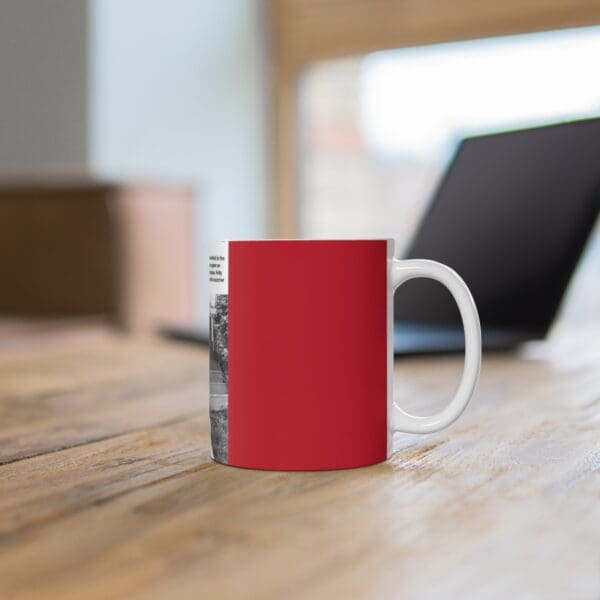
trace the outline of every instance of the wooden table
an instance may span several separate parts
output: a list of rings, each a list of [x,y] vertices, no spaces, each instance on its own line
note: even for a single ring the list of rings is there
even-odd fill
[[[486,356],[479,391],[465,414],[451,429],[429,436],[398,435],[394,459],[376,466],[350,471],[310,473],[259,472],[222,466],[210,461],[207,409],[207,352],[202,349],[153,340],[107,339],[87,347],[80,345],[0,355],[0,598],[388,598],[600,598],[600,352],[598,346],[578,342],[544,345],[523,355]],[[457,382],[462,357],[403,359],[396,366],[397,395],[409,409],[423,413],[439,407]]]

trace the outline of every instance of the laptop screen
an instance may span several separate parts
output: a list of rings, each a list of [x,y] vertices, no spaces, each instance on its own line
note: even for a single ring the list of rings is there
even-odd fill
[[[600,207],[600,118],[569,123],[463,139],[405,258],[423,258],[437,260],[451,266],[462,276],[473,293],[483,326],[526,330],[543,336],[551,324],[589,234],[592,229]],[[447,324],[461,323],[459,313],[448,293],[437,283],[425,280],[415,280],[402,287],[395,296],[395,319]]]

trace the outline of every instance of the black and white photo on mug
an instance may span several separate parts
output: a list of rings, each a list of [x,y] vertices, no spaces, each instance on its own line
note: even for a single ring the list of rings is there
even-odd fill
[[[213,456],[218,462],[227,462],[228,454],[228,294],[211,294],[210,302],[209,323],[210,378],[210,407],[211,441]]]

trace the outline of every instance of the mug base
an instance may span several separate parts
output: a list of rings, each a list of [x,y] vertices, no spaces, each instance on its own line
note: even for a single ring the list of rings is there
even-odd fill
[[[355,469],[359,469],[380,464],[387,461],[387,457],[377,460],[346,465],[324,466],[310,466],[302,467],[281,465],[273,466],[258,465],[236,464],[219,460],[212,456],[212,460],[216,463],[224,466],[248,470],[280,472],[311,472],[334,471],[339,471]]]

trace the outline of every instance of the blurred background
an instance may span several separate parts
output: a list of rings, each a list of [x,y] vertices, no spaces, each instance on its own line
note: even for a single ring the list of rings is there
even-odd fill
[[[107,326],[142,332],[189,324],[206,334],[208,318],[207,257],[210,240],[273,237],[394,237],[398,256],[406,249],[461,138],[468,136],[600,115],[600,6],[585,0],[510,0],[500,3],[399,0],[149,0],[1,0],[0,17],[0,346],[14,347],[43,329],[54,336],[101,335]],[[560,323],[597,324],[600,320],[600,237],[596,226],[563,306]]]

